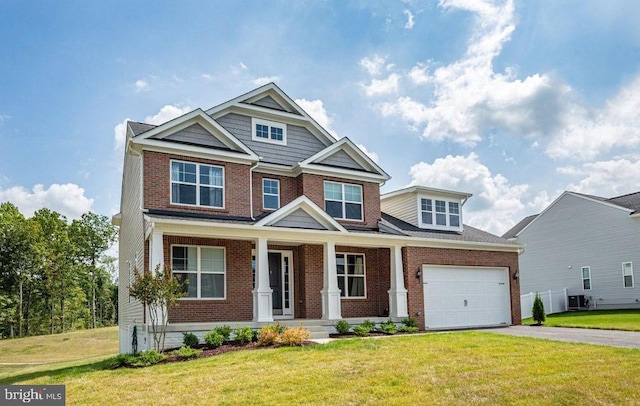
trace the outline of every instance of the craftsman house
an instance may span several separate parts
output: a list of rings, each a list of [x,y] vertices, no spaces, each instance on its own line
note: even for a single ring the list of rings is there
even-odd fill
[[[133,327],[137,327],[139,348],[148,346],[146,311],[127,292],[134,270],[170,266],[176,278],[189,282],[179,305],[168,309],[168,346],[181,344],[181,332],[192,331],[200,335],[221,324],[258,326],[276,321],[308,326],[315,335],[326,334],[340,318],[356,324],[366,319],[378,321],[414,317],[422,330],[517,324],[520,320],[517,244],[463,224],[463,207],[470,194],[416,186],[380,196],[380,186],[391,177],[347,138],[334,139],[273,82],[205,111],[198,109],[159,126],[134,122],[127,123],[121,208],[113,220],[120,228],[119,322],[121,352],[130,352]]]

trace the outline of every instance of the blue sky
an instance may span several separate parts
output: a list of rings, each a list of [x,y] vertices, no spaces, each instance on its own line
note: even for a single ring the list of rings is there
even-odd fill
[[[27,216],[44,205],[73,218],[88,210],[108,215],[118,212],[122,161],[122,123],[127,119],[160,123],[195,108],[209,108],[272,80],[337,137],[347,136],[365,148],[393,178],[383,187],[384,192],[415,184],[474,193],[464,210],[465,222],[500,235],[525,215],[539,212],[565,189],[610,197],[640,190],[640,24],[640,1],[483,1],[477,0],[372,2],[368,1],[268,1],[164,2],[138,1],[84,2],[0,1],[0,201],[13,201]]]

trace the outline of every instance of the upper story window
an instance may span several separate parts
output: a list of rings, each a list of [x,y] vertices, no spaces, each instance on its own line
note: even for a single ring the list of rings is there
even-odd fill
[[[175,245],[171,247],[171,257],[172,271],[174,275],[180,282],[184,283],[183,288],[187,298],[202,299],[225,299],[225,249],[221,247],[195,246],[181,246]]]
[[[632,262],[624,262],[622,264],[623,280],[623,284],[624,288],[633,288],[634,286],[633,273],[633,269]]]
[[[591,273],[590,268],[589,266],[585,266],[581,268],[583,290],[591,290]]]
[[[357,185],[325,181],[324,184],[324,191],[325,209],[328,214],[337,219],[363,221],[362,189],[362,185]]]
[[[224,208],[224,167],[209,165],[178,161],[171,161],[171,204],[178,204],[202,206],[217,208]]]
[[[280,207],[279,180],[263,178],[263,208],[270,210],[275,210]]]
[[[258,141],[267,142],[286,145],[286,124],[254,118],[252,118],[252,139]]]
[[[461,221],[460,202],[428,198],[419,198],[419,225],[423,228],[450,229],[457,230],[461,228]]]

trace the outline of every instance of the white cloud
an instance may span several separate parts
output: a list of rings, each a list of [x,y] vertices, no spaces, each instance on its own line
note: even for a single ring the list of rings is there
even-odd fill
[[[407,21],[404,27],[406,29],[411,30],[414,26],[415,24],[414,17],[410,10],[406,9],[402,11],[407,17]]]
[[[280,76],[262,76],[264,77],[260,77],[252,79],[251,82],[252,83],[257,86],[261,86],[272,82],[278,82],[282,79],[281,78]]]
[[[7,120],[11,118],[11,116],[3,114],[0,114],[0,125],[3,125],[5,120]]]
[[[372,79],[370,85],[362,85],[363,89],[364,89],[367,96],[377,96],[395,93],[398,91],[400,77],[401,76],[395,73],[391,73],[386,79]]]
[[[539,213],[551,204],[552,200],[548,195],[547,191],[541,191],[531,200],[527,203],[527,207],[535,213]],[[556,193],[559,195],[561,192]]]
[[[372,76],[376,76],[380,74],[385,64],[385,58],[380,56],[377,54],[370,58],[368,57],[363,57],[359,62],[360,67],[366,71]]]
[[[152,116],[148,116],[144,118],[143,122],[150,124],[159,125],[187,113],[192,110],[189,106],[182,107],[171,105],[164,105],[158,113]],[[126,125],[127,121],[133,121],[129,118],[127,118],[114,127],[114,147],[117,149],[124,146],[126,139]]]
[[[370,159],[376,163],[379,163],[379,156],[376,152],[370,151],[362,144],[357,144],[358,148],[362,150]]]
[[[150,86],[148,82],[142,79],[135,81],[135,88],[136,92],[140,92],[150,90]]]
[[[481,163],[477,155],[473,152],[466,156],[453,156],[449,155],[444,158],[438,158],[432,163],[421,162],[411,167],[409,174],[413,177],[409,185],[418,185],[456,191],[469,192],[474,195],[464,206],[463,216],[466,223],[478,228],[500,235],[506,231],[515,224],[523,217],[526,206],[523,202],[527,197],[529,186],[525,184],[511,185],[506,177],[500,174],[492,174],[488,167]]]
[[[58,212],[64,215],[69,219],[77,219],[84,213],[92,209],[94,200],[86,197],[84,189],[76,184],[69,183],[65,184],[53,184],[46,190],[42,184],[35,185],[31,192],[21,186],[15,186],[4,190],[0,189],[0,202],[8,201],[16,205],[23,214],[28,217],[32,216],[35,211],[45,207]]]
[[[579,166],[568,166],[557,168],[558,173],[581,179],[567,186],[567,190],[596,195],[604,197],[612,197],[632,192],[636,192],[640,190],[640,156],[632,157],[617,157],[610,160],[585,163]]]
[[[423,63],[419,63],[415,66],[408,72],[407,76],[414,84],[419,85],[427,84],[431,82],[431,77],[429,76],[427,67]]]
[[[296,103],[319,124],[333,136],[337,139],[341,138],[337,134],[331,127],[333,120],[328,113],[324,107],[323,101],[318,99],[314,100],[299,99],[295,99]]]

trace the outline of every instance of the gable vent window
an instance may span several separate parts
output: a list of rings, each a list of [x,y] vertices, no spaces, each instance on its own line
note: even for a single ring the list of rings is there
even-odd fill
[[[450,229],[457,230],[461,228],[461,222],[460,203],[458,202],[427,198],[420,198],[419,202],[420,214],[419,212],[420,227],[424,228],[445,229]]]
[[[286,145],[286,126],[285,124],[254,118],[252,118],[252,139],[256,141],[279,144]]]

